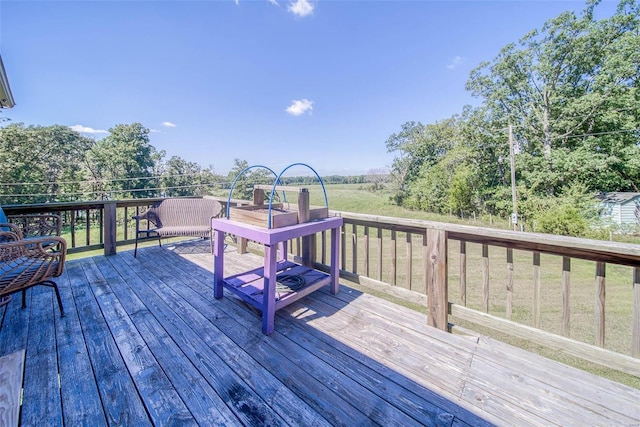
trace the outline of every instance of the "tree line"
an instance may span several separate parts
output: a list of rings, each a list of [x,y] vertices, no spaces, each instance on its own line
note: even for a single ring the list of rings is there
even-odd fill
[[[99,140],[86,137],[66,126],[59,125],[45,126],[13,123],[0,128],[0,163],[4,166],[0,171],[0,193],[2,204],[18,204],[126,198],[156,197],[162,194],[169,196],[200,195],[204,186],[221,181],[221,177],[215,173],[212,166],[205,168],[176,156],[166,159],[166,152],[157,150],[149,142],[149,130],[139,123],[119,124],[109,130],[109,135]]]
[[[506,45],[493,60],[482,63],[471,72],[465,88],[481,101],[478,107],[465,107],[461,113],[434,123],[407,122],[386,141],[387,151],[396,154],[392,167],[393,199],[397,204],[416,209],[467,216],[473,213],[489,213],[504,216],[513,212],[509,127],[513,130],[511,142],[514,151],[515,186],[517,190],[517,211],[529,222],[536,222],[538,230],[564,234],[584,234],[597,216],[596,193],[612,191],[640,191],[640,8],[636,0],[621,0],[612,17],[595,19],[599,1],[588,1],[581,13],[565,12],[525,35],[519,41]]]
[[[227,195],[234,180],[238,178],[233,197],[248,200],[252,199],[252,185],[259,183],[272,183],[274,179],[266,170],[252,169],[239,176],[249,165],[247,161],[235,159],[233,167],[227,175],[216,174],[213,165],[205,167],[193,162],[189,162],[175,155],[168,157],[164,150],[157,150],[150,142],[149,136],[150,130],[139,123],[119,124],[110,129],[108,136],[98,140],[86,137],[66,126],[60,125],[44,126],[13,123],[0,128],[0,163],[3,167],[0,171],[0,204],[22,204],[155,197],[168,197],[218,195]],[[366,175],[354,176],[329,176],[322,179],[326,183],[362,183],[370,181]],[[317,177],[313,176],[282,177],[283,183],[289,185],[310,185],[318,183]]]

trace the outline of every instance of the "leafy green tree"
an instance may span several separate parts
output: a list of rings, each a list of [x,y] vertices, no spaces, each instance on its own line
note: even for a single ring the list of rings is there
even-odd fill
[[[201,168],[197,163],[187,161],[177,156],[173,156],[165,163],[165,170],[161,179],[163,192],[167,197],[187,196],[202,195]]]
[[[253,196],[253,184],[251,178],[252,170],[244,170],[250,166],[246,160],[241,160],[236,158],[234,161],[234,167],[229,171],[227,179],[231,182],[236,181],[233,191],[232,197],[236,199],[248,200],[252,200]]]
[[[455,169],[451,178],[450,185],[448,191],[448,204],[452,212],[459,213],[462,215],[468,215],[475,211],[474,196],[475,196],[474,183],[474,174],[472,168],[468,165],[464,164]]]
[[[428,154],[423,143],[425,128],[421,123],[411,121],[403,124],[400,132],[392,134],[386,142],[387,152],[399,154],[393,161],[390,177],[392,186],[392,190],[394,194],[393,199],[397,204],[402,204],[409,194],[409,189],[412,183],[417,179],[423,162],[427,161]]]
[[[540,196],[529,191],[525,188],[521,188],[522,202],[520,203],[521,215],[526,219],[526,223],[536,231],[560,235],[602,238],[603,229],[600,225],[598,203],[593,193],[588,190],[585,185],[576,185],[564,190],[560,196]]]
[[[234,159],[234,166],[228,173],[227,179],[231,182],[237,179],[232,197],[236,199],[249,200],[253,200],[253,187],[257,184],[273,184],[275,177],[268,169],[257,167],[243,171],[251,166],[246,160]],[[314,178],[308,177],[314,182],[316,182],[315,176]]]
[[[546,22],[540,31],[535,30],[526,35],[517,43],[508,44],[493,61],[483,63],[472,72],[466,87],[475,95],[482,98],[485,106],[503,117],[502,121],[515,125],[521,149],[533,158],[543,158],[545,162],[524,163],[519,165],[532,180],[530,184],[549,195],[555,194],[570,183],[585,182],[594,189],[636,190],[640,172],[634,159],[640,154],[637,142],[640,66],[640,6],[633,0],[621,0],[615,14],[608,19],[594,20],[594,12],[599,2],[589,2],[580,16],[572,12],[566,12]]]
[[[65,126],[56,125],[50,126],[26,126],[21,123],[14,123],[0,129],[0,163],[4,166],[0,171],[1,192],[3,196],[2,203],[30,203],[77,200],[83,197],[83,189],[79,181],[86,179],[86,153],[94,142]]]
[[[460,139],[459,117],[455,116],[448,119],[426,126],[418,122],[408,122],[402,125],[402,130],[398,133],[391,135],[386,143],[388,152],[396,152],[399,156],[394,159],[390,176],[394,193],[393,200],[400,205],[407,199],[411,199],[410,204],[421,204],[416,198],[415,189],[412,189],[416,181],[441,160],[446,154]]]
[[[119,124],[109,130],[110,134],[96,143],[89,152],[90,168],[93,176],[100,185],[97,190],[101,192],[103,197],[123,198],[132,197],[149,197],[154,195],[153,184],[150,180],[153,172],[155,149],[149,142],[149,130],[139,123]]]

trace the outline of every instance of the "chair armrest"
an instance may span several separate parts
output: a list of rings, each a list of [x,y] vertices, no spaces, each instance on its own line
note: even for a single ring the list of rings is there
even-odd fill
[[[23,240],[31,254],[36,254],[40,255],[45,254],[49,255],[54,254],[61,254],[63,257],[66,256],[67,247],[67,243],[64,238],[57,236],[45,236],[43,237],[31,238],[27,240]]]
[[[132,216],[133,219],[140,220],[147,219],[147,217],[152,210],[153,209],[149,208],[144,211],[136,215]]]
[[[7,252],[20,253],[21,256],[37,256],[44,255],[49,256],[61,254],[66,254],[67,246],[66,240],[64,238],[56,236],[44,236],[46,237],[41,237],[0,243],[0,252],[4,253]]]
[[[154,209],[150,208],[137,215],[132,216],[132,217],[136,222],[136,230],[138,230],[141,221],[145,220],[147,221],[154,226],[157,227],[156,218],[157,220],[157,215]]]
[[[22,231],[18,225],[11,223],[0,223],[0,231],[5,232],[9,232],[13,233],[17,235],[19,239],[23,239],[23,235]]]
[[[11,263],[15,260],[20,259],[30,259],[38,263],[45,269],[40,271],[47,271],[55,277],[59,276],[63,270],[66,257],[67,246],[66,242],[63,238],[55,236],[47,236],[25,240],[26,239],[4,243],[0,243],[0,262],[7,263]],[[0,274],[10,274],[11,269],[7,270],[0,269]],[[29,276],[25,275],[24,280],[30,280]]]
[[[14,232],[8,231],[0,231],[0,243],[5,243],[9,242],[18,241],[22,239],[21,235],[18,234]]]

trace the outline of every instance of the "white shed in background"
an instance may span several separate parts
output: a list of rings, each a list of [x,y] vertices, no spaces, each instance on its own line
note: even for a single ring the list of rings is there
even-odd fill
[[[632,192],[609,192],[607,193],[601,193],[598,197],[602,205],[601,217],[610,220],[611,222],[623,227],[640,226],[640,193]]]

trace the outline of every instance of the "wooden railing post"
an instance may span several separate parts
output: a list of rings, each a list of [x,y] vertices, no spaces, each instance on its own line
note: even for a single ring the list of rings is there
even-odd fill
[[[305,236],[301,238],[302,254],[302,264],[309,267],[313,267],[313,263],[315,262],[315,243],[316,245],[315,235],[311,236]],[[305,223],[310,220],[309,205],[309,192],[304,189],[298,194],[298,217],[300,223]],[[264,191],[260,191],[263,195],[264,198]],[[256,193],[254,190],[254,198]]]
[[[431,229],[427,229],[424,241],[426,268],[425,274],[427,278],[428,325],[446,331],[448,330],[448,279],[447,256],[447,232],[443,230]]]
[[[396,235],[396,231],[392,229],[391,234],[391,276],[390,280],[391,285],[396,285],[397,269],[397,254]]]
[[[568,337],[570,336],[570,308],[571,286],[571,257],[563,257],[562,278],[562,294],[563,298],[562,313],[562,323],[561,332],[563,336]]]
[[[369,233],[369,227],[365,225],[364,230],[363,250],[364,260],[364,266],[363,268],[365,276],[370,277],[369,254],[369,244],[370,240]]]
[[[482,244],[482,273],[483,281],[482,304],[482,309],[485,313],[489,313],[489,252],[487,244]]]
[[[507,293],[506,310],[506,319],[511,320],[512,316],[513,306],[513,295],[514,273],[513,248],[507,248],[506,252],[507,262],[507,278],[506,289]]]
[[[632,335],[632,346],[631,353],[633,358],[640,358],[640,267],[635,267],[633,275],[633,306]]]
[[[596,297],[595,304],[595,345],[602,347],[605,345],[605,306],[606,284],[606,263],[602,262],[596,262],[596,268],[595,293]]]
[[[467,292],[466,288],[467,283],[466,281],[467,275],[466,260],[466,241],[460,241],[460,301],[461,305],[466,306],[466,297]]]
[[[382,228],[379,227],[377,230],[377,276],[378,280],[382,281],[382,270],[383,272],[382,264],[383,260],[382,256],[383,252],[382,243]]]
[[[346,223],[342,225],[341,230],[340,238],[341,238],[340,250],[341,260],[341,269],[346,269],[346,246],[347,248],[346,239],[347,228]]]
[[[248,252],[247,246],[248,242],[247,238],[241,237],[237,237],[237,249],[239,254],[244,254]]]
[[[541,294],[540,271],[540,252],[534,251],[533,254],[533,311],[533,325],[535,328],[539,328],[541,319]]]
[[[407,232],[406,235],[406,249],[407,253],[406,276],[406,289],[412,290],[412,260],[413,256],[412,247],[412,237],[411,233]]]
[[[103,212],[104,211],[103,233],[104,237],[104,256],[112,255],[116,254],[117,221],[116,212],[116,201],[104,202]]]
[[[357,226],[356,224],[352,224],[351,242],[352,250],[352,272],[357,274],[358,259],[357,254],[358,254],[357,241]]]

